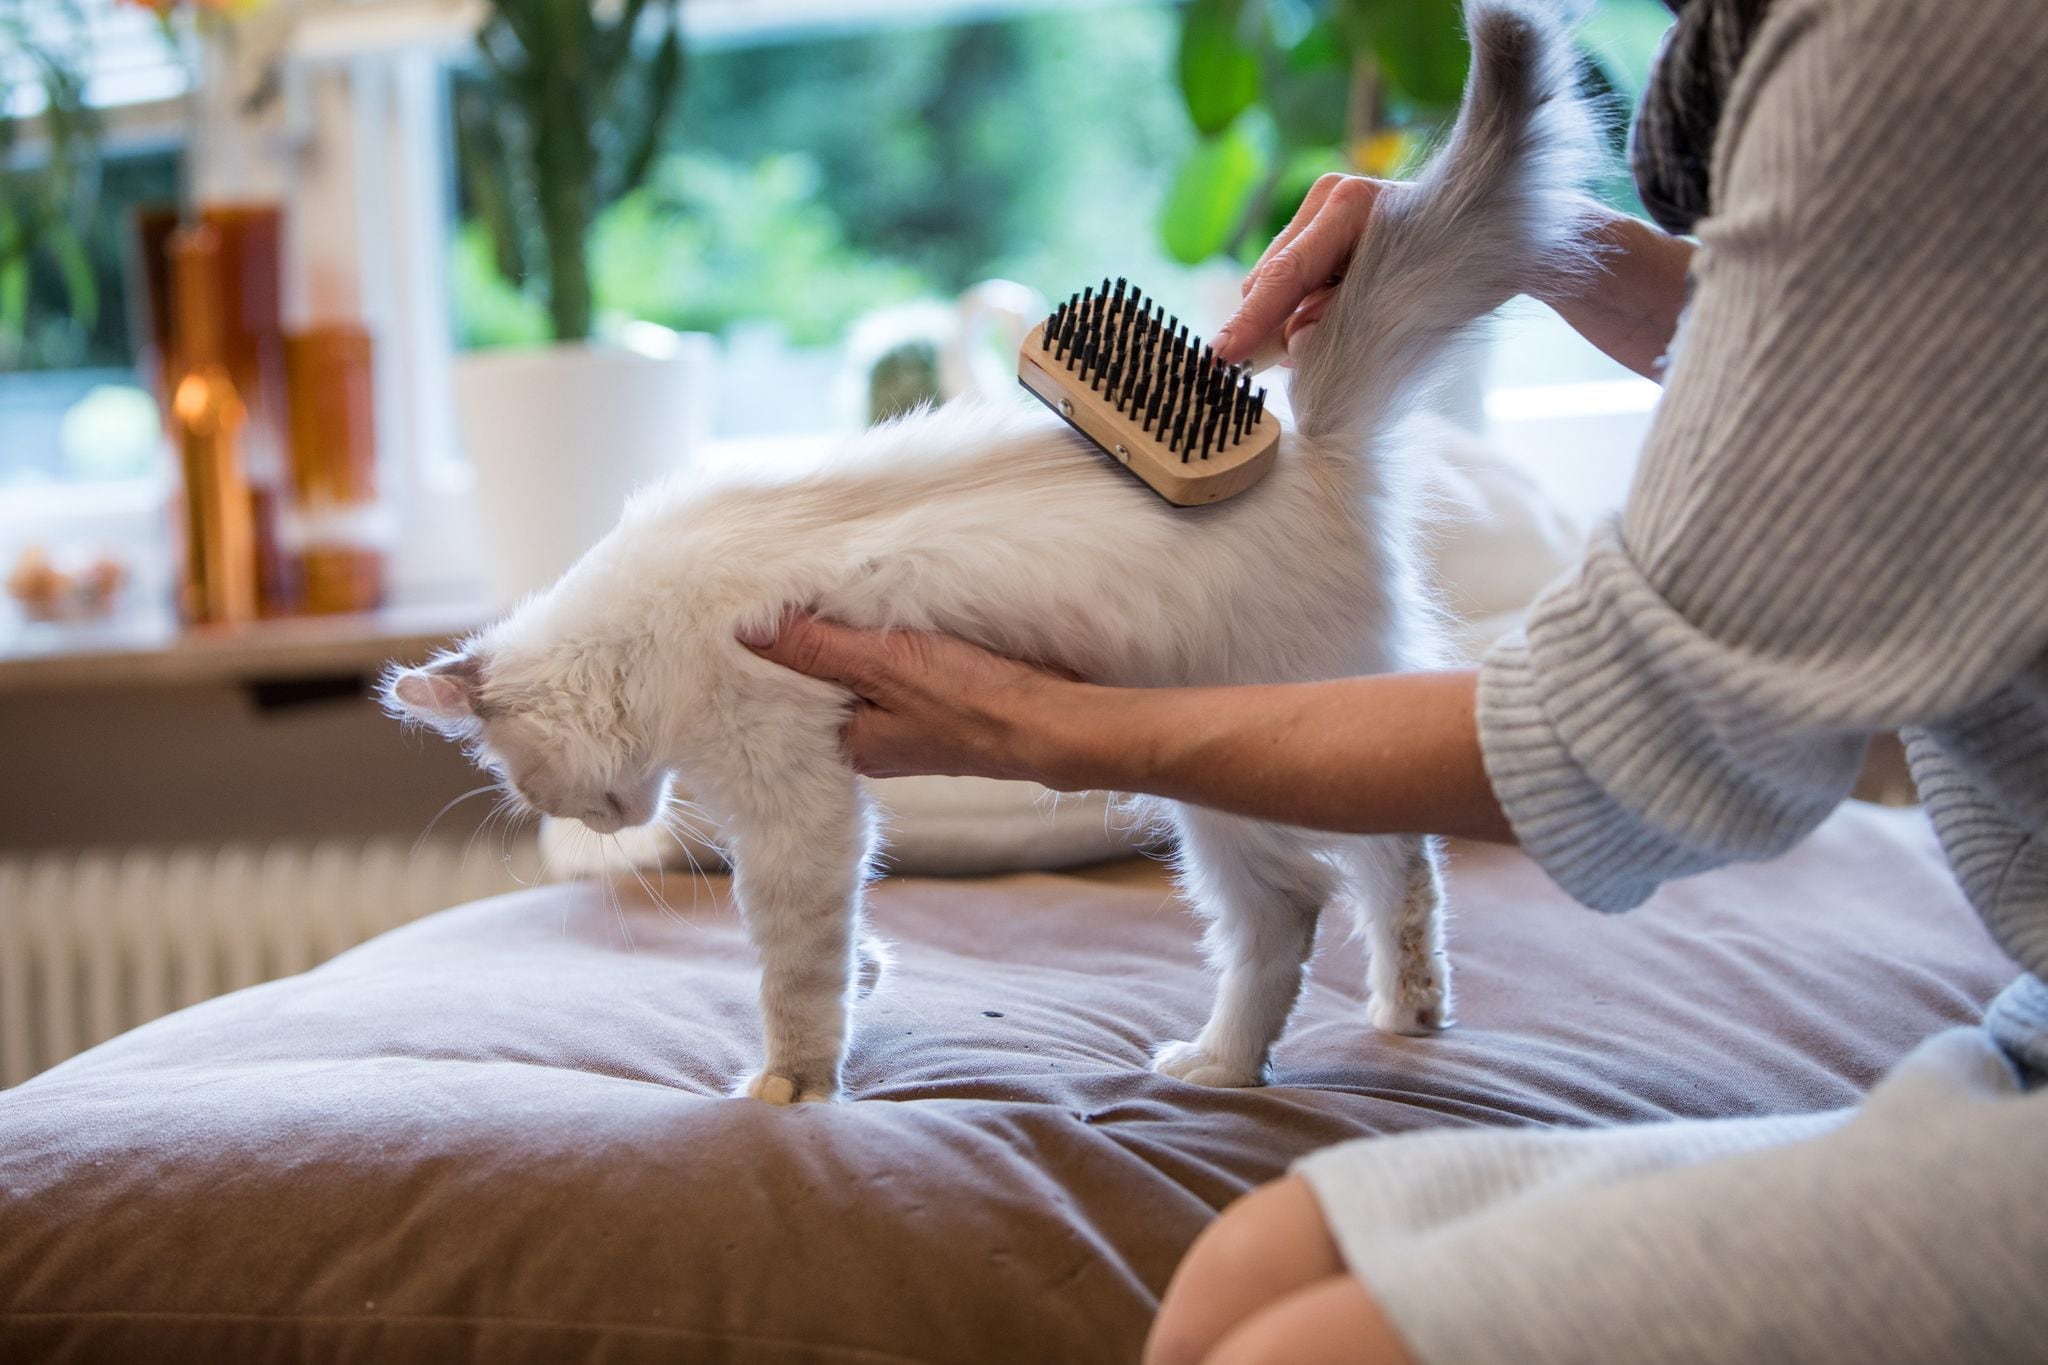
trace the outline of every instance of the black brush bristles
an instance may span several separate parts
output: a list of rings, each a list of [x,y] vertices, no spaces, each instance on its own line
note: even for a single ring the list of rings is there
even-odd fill
[[[1190,328],[1123,278],[1105,278],[1061,303],[1048,318],[1038,350],[1115,408],[1184,463],[1196,463],[1226,453],[1253,436],[1263,417],[1265,390],[1255,389],[1244,366],[1221,364],[1210,346],[1190,334]]]

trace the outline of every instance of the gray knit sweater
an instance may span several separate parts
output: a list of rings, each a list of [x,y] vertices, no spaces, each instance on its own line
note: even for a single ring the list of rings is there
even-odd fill
[[[1523,637],[1502,642],[1481,670],[1480,723],[1487,770],[1523,846],[1576,898],[1603,911],[1633,908],[1664,880],[1790,848],[1847,795],[1873,733],[1906,728],[1916,775],[1961,882],[1998,941],[2024,969],[2048,976],[2048,787],[2048,8],[2034,0],[1779,0],[1742,69],[1715,146],[1716,211],[1701,225],[1692,292],[1659,411],[1623,516],[1596,535],[1581,569],[1539,599]]]
[[[2048,624],[2048,6],[2041,0],[1777,0],[1737,73],[1718,132],[1690,305],[1626,511],[1481,667],[1481,744],[1494,787],[1524,847],[1569,893],[1598,910],[1628,910],[1668,879],[1787,850],[1844,799],[1873,733],[1903,728],[1921,791],[1964,890],[2024,975],[1979,1029],[1933,1039],[1854,1113],[1591,1133],[1431,1133],[1343,1146],[1301,1163],[1346,1256],[1424,1362],[1841,1361],[2048,1360],[2048,986]]]

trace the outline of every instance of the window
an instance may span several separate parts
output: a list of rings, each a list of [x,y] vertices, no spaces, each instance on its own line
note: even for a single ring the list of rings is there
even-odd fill
[[[0,306],[0,488],[147,477],[154,471],[153,411],[135,386],[135,319],[125,304],[130,222],[137,207],[174,200],[177,183],[173,98],[182,90],[183,74],[147,14],[102,0],[67,5],[0,0],[0,15],[18,39],[0,44],[0,66],[8,108],[18,127],[32,129],[47,100],[27,64],[27,45],[65,57],[85,79],[84,96],[101,125],[102,152],[92,193],[92,215],[79,232],[81,280],[70,276],[46,253],[32,257],[14,306]],[[42,173],[49,153],[44,141],[33,135],[19,140],[5,173],[19,186]]]
[[[1237,270],[1225,260],[1190,269],[1168,260],[1158,222],[1169,179],[1193,137],[1174,79],[1181,7],[1156,0],[1096,4],[1033,0],[687,0],[691,53],[685,93],[649,184],[605,212],[592,244],[599,309],[721,337],[719,434],[730,439],[821,431],[847,423],[848,340],[862,320],[1003,276],[1055,298],[1104,275],[1130,275],[1186,316],[1214,324],[1235,300]],[[543,338],[539,308],[491,269],[491,250],[460,191],[446,93],[470,80],[465,10],[434,0],[306,0],[285,49],[291,124],[254,148],[268,158],[340,129],[349,168],[316,185],[294,180],[288,213],[319,225],[310,251],[341,259],[380,340],[380,389],[407,394],[386,450],[392,491],[425,504],[464,496],[446,380],[451,349]],[[101,189],[86,236],[98,311],[80,318],[47,265],[31,276],[24,324],[0,341],[0,564],[33,534],[133,542],[161,560],[166,469],[136,377],[137,346],[126,284],[132,211],[173,196],[179,172],[185,75],[146,13],[106,0],[77,0],[89,51],[89,94],[107,122]],[[1572,509],[1588,515],[1619,500],[1655,391],[1608,365],[1540,307],[1511,309],[1487,374],[1494,434]],[[1601,0],[1588,34],[1626,100],[1668,16],[1655,0]],[[418,552],[399,589],[448,583],[464,550],[434,533],[441,515],[408,514]],[[0,1],[49,25],[67,8],[31,0]],[[10,82],[14,112],[31,113],[32,97]],[[8,167],[31,165],[32,143]]]
[[[949,300],[984,278],[1011,278],[1054,298],[1104,275],[1129,275],[1185,313],[1195,310],[1200,278],[1165,259],[1156,218],[1169,175],[1193,137],[1172,81],[1178,12],[1158,3],[920,7],[909,18],[821,23],[789,6],[757,5],[752,24],[694,37],[684,94],[649,183],[601,218],[592,251],[599,309],[724,337],[728,362],[718,429],[730,435],[825,429],[842,421],[833,397],[849,330],[876,311],[918,300]],[[464,204],[452,269],[458,334],[465,347],[544,339],[542,309],[495,273],[488,237]]]

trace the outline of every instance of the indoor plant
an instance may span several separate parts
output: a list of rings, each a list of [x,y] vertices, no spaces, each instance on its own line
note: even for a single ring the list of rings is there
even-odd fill
[[[72,317],[88,328],[98,309],[98,290],[83,235],[97,184],[99,123],[87,102],[81,64],[85,34],[84,20],[75,2],[51,4],[48,0],[0,0],[0,369],[13,368],[26,341],[31,271],[41,266],[55,271]],[[37,156],[24,155],[31,134],[38,140]]]
[[[593,223],[602,208],[645,181],[685,75],[678,0],[624,0],[614,8],[591,0],[491,0],[477,37],[478,73],[458,87],[455,104],[464,193],[489,234],[497,270],[545,304],[554,342],[549,346],[471,353],[457,362],[457,400],[476,477],[490,596],[502,603],[549,582],[614,523],[625,493],[677,466],[708,427],[709,341],[635,326],[596,336],[588,252]]]
[[[464,189],[491,238],[496,266],[510,281],[541,293],[557,342],[586,341],[594,323],[587,240],[599,211],[647,179],[668,117],[678,100],[684,69],[678,0],[625,0],[610,23],[600,18],[595,0],[492,0],[476,41],[482,79],[459,86],[455,100]],[[657,31],[642,35],[643,21]]]

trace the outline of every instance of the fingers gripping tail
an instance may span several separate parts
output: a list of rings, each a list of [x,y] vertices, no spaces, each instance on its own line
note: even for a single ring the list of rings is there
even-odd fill
[[[1416,179],[1383,191],[1342,281],[1297,366],[1290,393],[1298,431],[1325,448],[1357,449],[1398,415],[1417,378],[1480,319],[1509,297],[1592,266],[1578,190],[1597,157],[1594,121],[1576,94],[1574,52],[1560,13],[1541,0],[1468,0],[1466,20],[1474,59],[1454,131]]]

